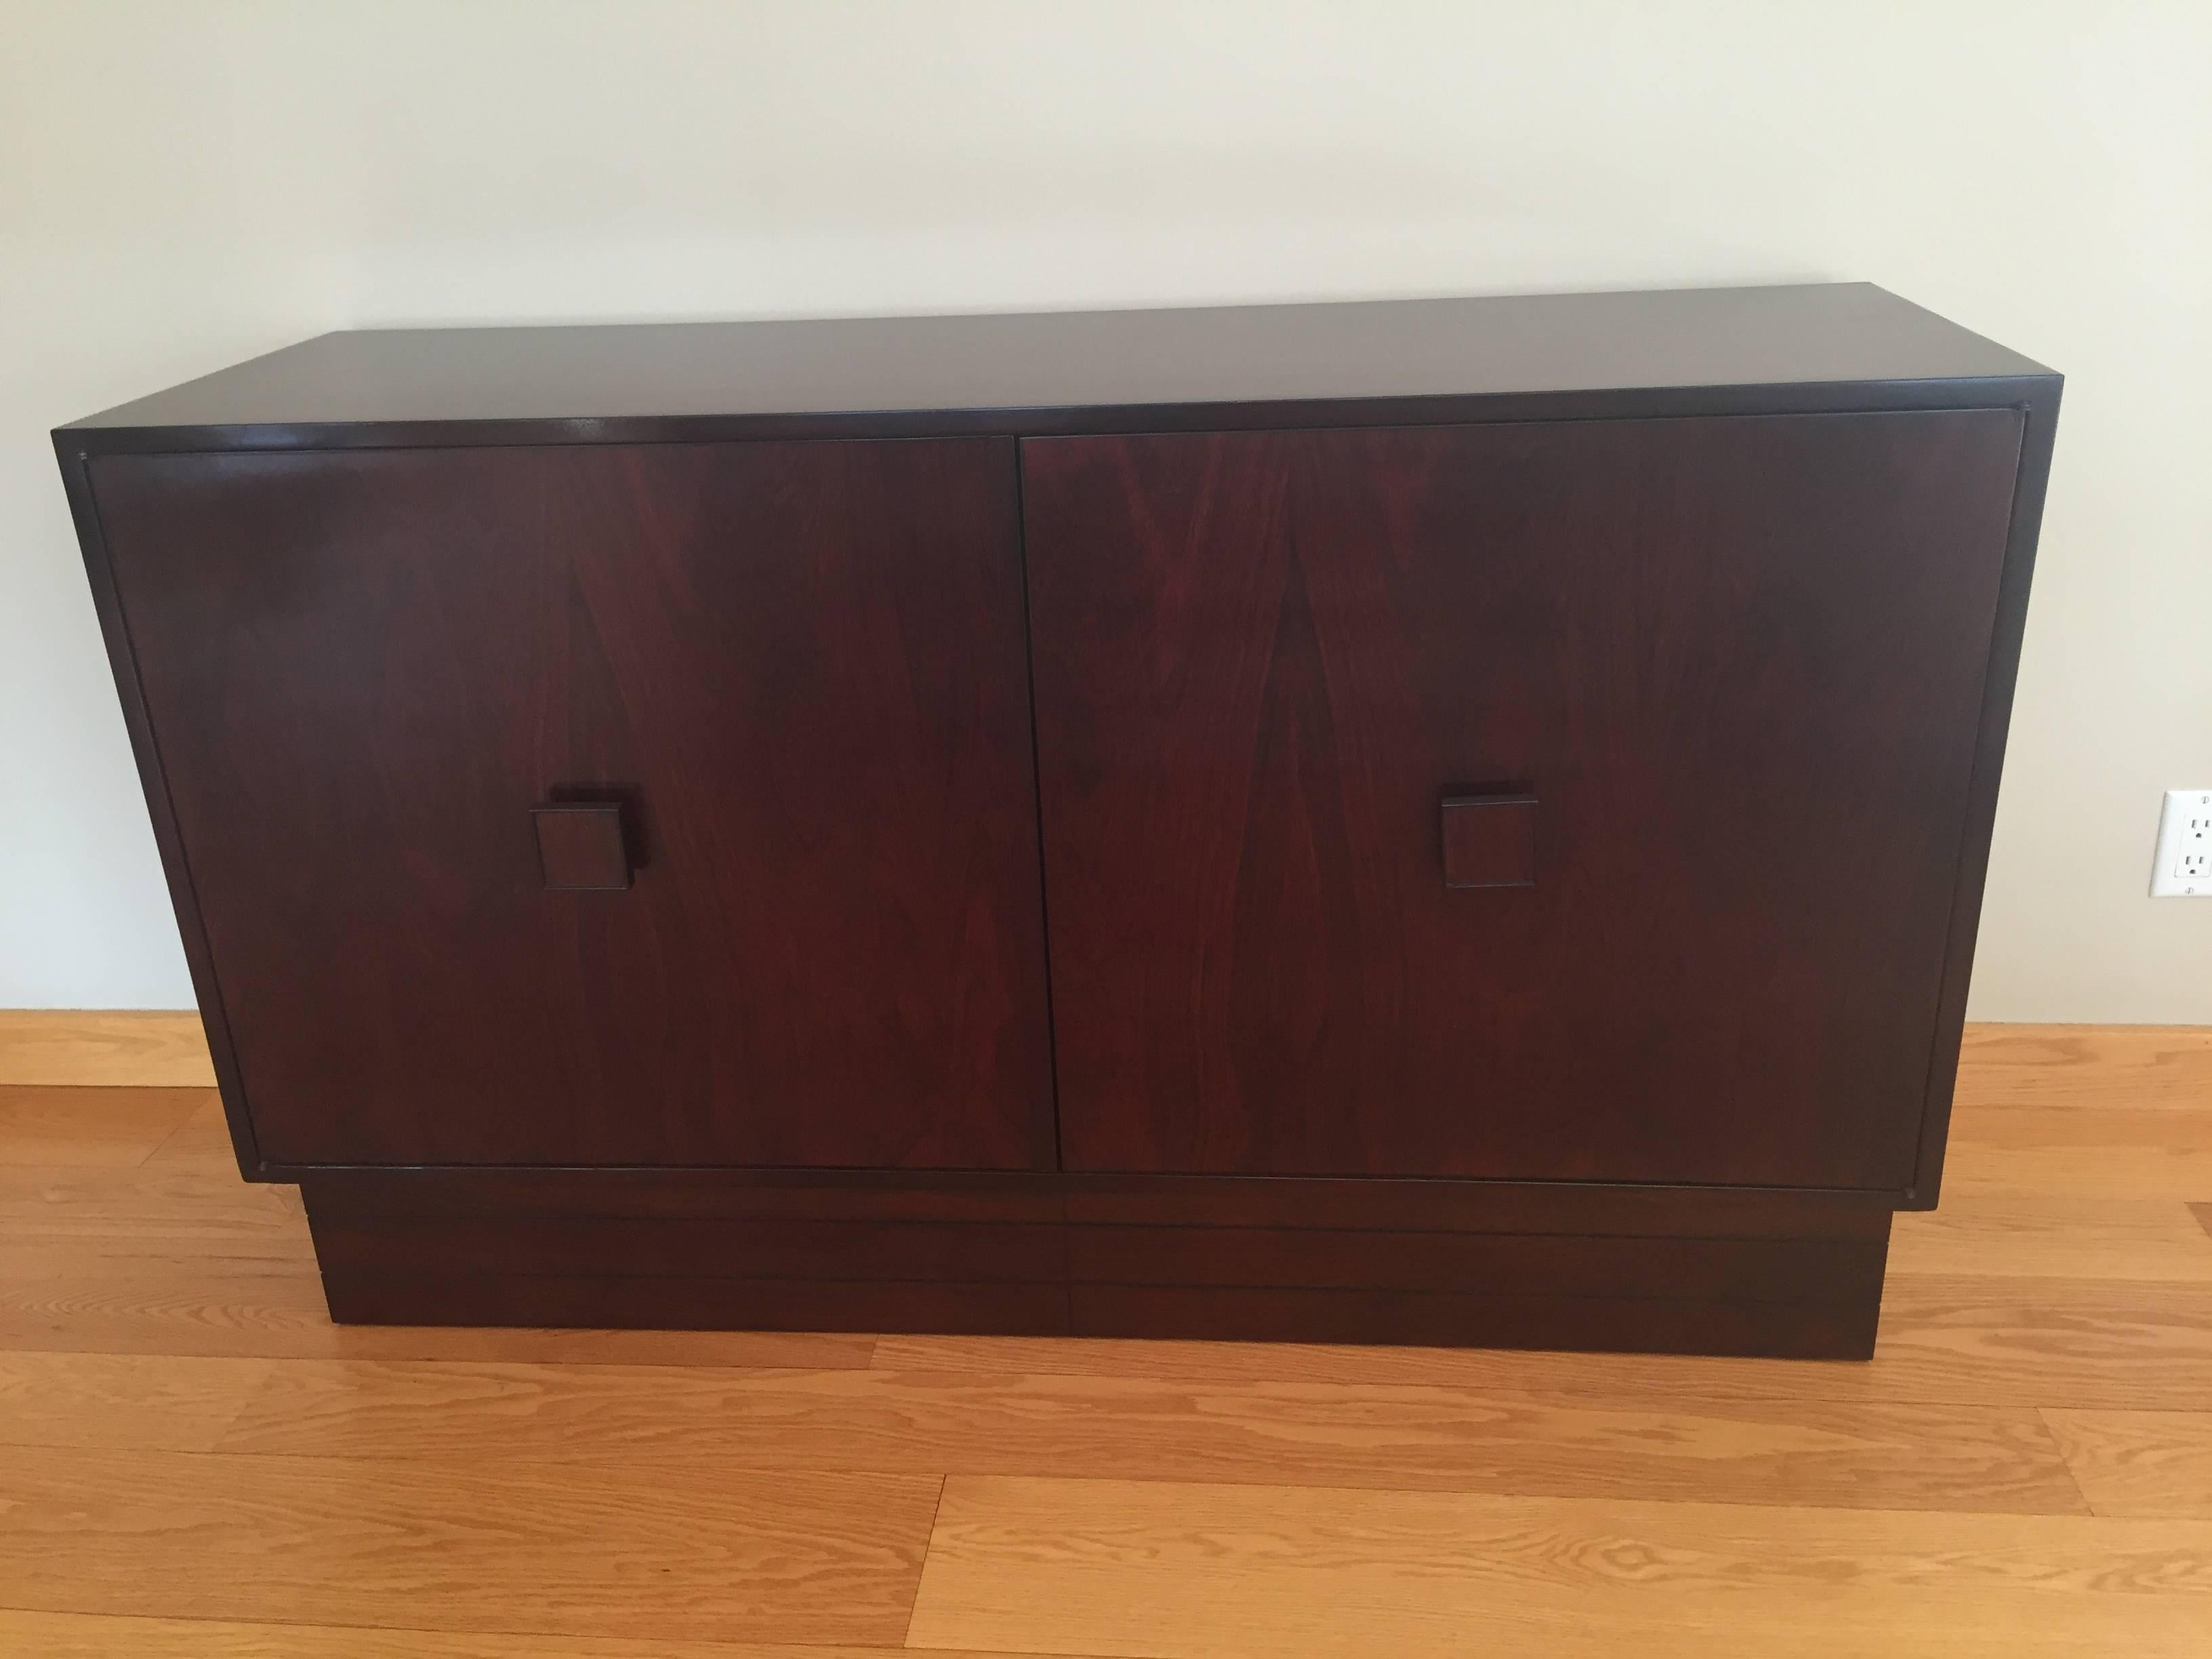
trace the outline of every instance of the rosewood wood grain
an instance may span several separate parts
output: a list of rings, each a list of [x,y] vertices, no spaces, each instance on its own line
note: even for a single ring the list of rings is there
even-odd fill
[[[1352,1291],[1195,1285],[1047,1285],[449,1274],[380,1275],[343,1270],[324,1281],[331,1317],[341,1323],[538,1327],[587,1329],[778,1329],[1017,1336],[1064,1335],[1229,1341],[1324,1342],[1864,1359],[1873,1352],[1879,1301],[1741,1304],[1532,1294],[1490,1296],[1370,1288]]]
[[[582,1329],[760,1330],[1004,1335],[1066,1334],[1068,1330],[1066,1289],[1060,1284],[661,1277],[514,1275],[441,1273],[380,1273],[346,1269],[325,1276],[324,1286],[331,1319],[340,1323],[438,1326],[511,1326]]]
[[[1075,1226],[1067,1231],[1067,1277],[1074,1283],[1346,1290],[1409,1290],[1481,1295],[1530,1295],[1765,1303],[1869,1302],[1880,1298],[1886,1247],[1881,1242],[1638,1238],[1272,1228]]]
[[[1025,1168],[1049,1165],[1053,1141],[1012,447],[958,442],[106,458],[94,465],[122,608],[263,1158],[281,1163],[793,1164]],[[649,856],[625,895],[546,892],[528,814],[553,786],[592,781],[635,793]]]
[[[1882,1243],[1815,1239],[1636,1238],[1630,1246],[1620,1237],[1273,1228],[1122,1226],[776,1219],[331,1218],[313,1212],[315,1254],[325,1273],[778,1279],[904,1282],[1181,1284],[1352,1290],[1367,1288],[1680,1299],[1688,1295],[1738,1302],[1856,1301],[1878,1297],[1884,1274]]]
[[[1063,1152],[1070,1170],[1750,1183],[1900,1190],[1912,1182],[2021,439],[2017,412],[1982,412],[1028,441],[1023,457]],[[1543,801],[1545,874],[1534,888],[1454,891],[1438,878],[1436,804],[1456,782],[1525,778]]]
[[[971,1173],[913,1174],[863,1170],[617,1169],[395,1169],[345,1168],[297,1171],[302,1196],[314,1213],[368,1217],[465,1218],[488,1216],[539,1218],[769,1218],[927,1222],[1058,1222],[1064,1213],[1061,1196],[1052,1177]]]
[[[823,1219],[783,1217],[753,1218],[333,1217],[320,1205],[310,1212],[318,1261],[327,1273],[361,1272],[647,1277],[977,1282],[1062,1282],[1067,1274],[1064,1229],[1032,1224]]]
[[[1066,1210],[1071,1221],[1177,1225],[1280,1227],[1492,1233],[1583,1233],[1642,1237],[1881,1240],[1887,1237],[1891,1206],[1881,1194],[1864,1192],[1644,1186],[1627,1184],[1376,1179],[1072,1175],[1064,1177]]]
[[[386,1171],[317,1173],[303,1185],[331,1315],[341,1322],[784,1328],[1037,1335],[1063,1334],[1271,1340],[1303,1328],[1307,1340],[1407,1341],[1856,1356],[1881,1300],[1889,1215],[1796,1197],[1678,1192],[1668,1203],[1589,1188],[1585,1206],[1509,1201],[1486,1218],[1401,1201],[1408,1192],[1455,1183],[1091,1180],[1066,1176],[1068,1221],[1042,1207],[992,1212],[975,1178],[914,1175],[876,1193],[843,1182],[744,1188],[721,1171]],[[1328,1225],[1346,1212],[1326,1206],[1258,1224],[1242,1189],[1365,1188],[1375,1200],[1362,1225]],[[1131,1185],[1184,1188],[1176,1225],[1132,1218],[1115,1203]],[[1399,1195],[1398,1225],[1382,1224],[1384,1200]],[[915,1202],[938,1189],[949,1212]]]
[[[306,1203],[317,1216],[409,1218],[785,1218],[862,1221],[1058,1223],[1482,1233],[1552,1233],[1724,1238],[1803,1238],[1879,1242],[1887,1237],[1890,1207],[1879,1194],[1391,1179],[1322,1179],[654,1169],[350,1169],[297,1171]]]
[[[325,337],[54,434],[241,1168],[303,1182],[342,1318],[1269,1336],[1859,1354],[1871,1340],[1890,1208],[1933,1200],[2060,381],[2032,361],[1866,285],[1191,311],[571,329],[376,331]]]
[[[1262,1287],[1077,1285],[1071,1291],[1071,1321],[1073,1335],[1166,1340],[1469,1346],[1864,1360],[1874,1352],[1880,1303],[1745,1304],[1570,1297],[1455,1294],[1366,1289],[1354,1291]]]

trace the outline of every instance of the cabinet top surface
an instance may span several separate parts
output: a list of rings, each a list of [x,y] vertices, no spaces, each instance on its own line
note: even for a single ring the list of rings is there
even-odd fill
[[[1298,403],[1323,416],[1340,403],[1633,391],[2048,378],[2043,366],[1869,283],[1216,307],[781,321],[366,330],[326,334],[74,422],[64,433],[204,428],[281,428],[530,422],[592,423],[690,417],[840,416]]]

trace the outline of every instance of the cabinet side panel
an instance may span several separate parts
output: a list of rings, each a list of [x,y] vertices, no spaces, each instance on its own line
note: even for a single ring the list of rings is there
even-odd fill
[[[56,449],[96,611],[171,900],[225,1115],[226,1125],[241,1174],[248,1180],[269,1180],[246,1101],[198,898],[170,796],[112,564],[88,456],[78,449],[70,433],[56,434]]]
[[[1934,1208],[1940,1192],[1990,852],[2060,402],[2056,380],[2039,386],[2023,407],[2024,428],[1996,620],[1982,703],[1971,792],[1961,841],[1937,1032],[1930,1064],[1917,1165],[1905,1208]]]

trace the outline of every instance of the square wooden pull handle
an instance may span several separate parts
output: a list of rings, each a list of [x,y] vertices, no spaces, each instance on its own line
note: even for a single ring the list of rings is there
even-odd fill
[[[1526,785],[1503,785],[1456,791],[1445,796],[1441,804],[1443,860],[1445,886],[1451,888],[1493,888],[1534,887],[1535,881],[1535,833],[1537,799]]]
[[[622,807],[619,802],[551,802],[532,807],[544,884],[549,890],[620,890],[630,887],[632,872],[626,844]]]

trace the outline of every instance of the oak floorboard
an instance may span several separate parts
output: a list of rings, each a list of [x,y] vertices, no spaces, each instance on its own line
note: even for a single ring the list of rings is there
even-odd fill
[[[1570,1404],[1542,1395],[1434,1387],[1359,1387],[1266,1381],[1195,1387],[1149,1378],[842,1371],[719,1372],[615,1367],[287,1362],[277,1364],[216,1443],[222,1450],[369,1458],[428,1451],[516,1461],[687,1462],[698,1457],[729,1467],[1044,1474],[1665,1498],[2050,1513],[2081,1512],[2081,1498],[2049,1434],[2032,1410],[1850,1404],[1637,1401]]]
[[[87,1259],[69,1271],[56,1271],[52,1251],[13,1253],[0,1268],[0,1348],[210,1357],[268,1357],[329,1352],[335,1334],[325,1313],[319,1278],[274,1264],[204,1260],[187,1270],[149,1258],[106,1258],[87,1250]]]
[[[37,1613],[0,1609],[0,1652],[16,1659],[891,1659],[909,1650],[895,1647],[561,1637],[197,1620],[167,1620],[117,1615]],[[939,1653],[936,1659],[1034,1659],[1034,1656]]]
[[[1990,1193],[2049,1193],[2129,1199],[2203,1200],[2212,1194],[2212,1095],[2200,1105],[2066,1104],[1962,1107],[1954,1114],[1943,1182],[1945,1196]]]
[[[1200,1383],[1276,1378],[1350,1385],[1417,1384],[1537,1391],[1579,1398],[1664,1397],[1858,1401],[2027,1407],[2060,1402],[2142,1409],[2212,1409],[2212,1283],[1910,1274],[1889,1280],[1875,1353],[1869,1362],[1782,1361],[1686,1357],[1079,1339],[1000,1339],[890,1335],[878,1339],[872,1364],[888,1370],[953,1370],[1113,1376],[1152,1376]]]
[[[132,1167],[143,1163],[216,1096],[210,1091],[164,1088],[91,1091],[56,1085],[0,1085],[0,1164],[40,1166]]]
[[[0,1606],[33,1610],[564,1635],[635,1636],[643,1626],[668,1638],[898,1644],[903,1634],[940,1485],[933,1477],[781,1472],[767,1477],[714,1467],[508,1466],[477,1458],[362,1461],[17,1448],[0,1465]]]
[[[272,1369],[270,1361],[0,1351],[0,1446],[74,1446],[89,1449],[205,1451],[214,1449],[242,1410],[259,1396]]]
[[[142,1254],[175,1262],[187,1273],[205,1258],[312,1256],[312,1244],[296,1187],[246,1183],[235,1173],[149,1162],[134,1169],[0,1165],[0,1237],[15,1243],[50,1243],[100,1248],[99,1254]]]
[[[1899,1213],[1893,1221],[1887,1267],[1888,1277],[1929,1276],[2212,1281],[2212,1242],[2182,1202],[2168,1199],[2102,1198],[2041,1193],[1970,1193],[1948,1194],[1935,1211]]]
[[[71,1086],[212,1088],[216,1081],[202,1024],[197,1011],[0,1010],[0,1083]]]
[[[29,1240],[12,1246],[0,1262],[0,1283],[40,1281],[53,1282],[118,1275],[146,1280],[161,1279],[173,1272],[173,1258],[144,1238],[92,1237],[63,1240]],[[269,1245],[204,1246],[198,1256],[203,1274],[210,1271],[242,1278],[282,1274],[319,1281],[317,1266],[311,1251],[281,1248],[273,1243]]]
[[[915,1648],[993,1647],[1139,1656],[1316,1656],[1620,1653],[1954,1655],[1960,1652],[2199,1654],[2212,1619],[2212,1524],[2057,1516],[1980,1516],[1380,1492],[956,1476],[945,1485],[908,1642]]]
[[[891,1659],[909,1650],[895,1647],[648,1639],[438,1632],[402,1627],[380,1628],[27,1612],[0,1609],[0,1652],[15,1659]],[[1035,1659],[1035,1656],[947,1653],[940,1650],[936,1659]]]
[[[1872,1381],[1896,1399],[2047,1404],[2061,1401],[2108,1407],[2164,1409],[2212,1408],[2212,1285],[2197,1282],[1931,1276],[1899,1278],[1887,1291],[1875,1364],[1883,1368]]]
[[[219,1095],[211,1094],[149,1154],[149,1164],[187,1164],[236,1175],[237,1162]]]
[[[2051,1407],[2043,1413],[2094,1513],[2116,1516],[2171,1516],[2212,1520],[2212,1412],[2186,1413],[2087,1411]]]
[[[878,1338],[872,1362],[876,1369],[1106,1377],[1152,1377],[1200,1387],[1275,1380],[1348,1387],[1413,1386],[1533,1392],[1602,1400],[1678,1396],[1700,1399],[1878,1400],[1885,1396],[1868,1379],[1870,1364],[1467,1349],[1103,1338],[980,1338],[889,1334]]]
[[[93,1260],[77,1272],[12,1273],[0,1264],[0,1348],[207,1357],[323,1358],[496,1359],[582,1363],[837,1367],[867,1365],[875,1340],[870,1335],[833,1333],[621,1331],[334,1325],[328,1317],[319,1278],[279,1264],[132,1261]]]
[[[1980,1024],[1966,1027],[1956,1090],[1956,1104],[1969,1110],[1988,1104],[2165,1107],[2202,1111],[2212,1103],[2212,1027],[2051,1025]]]
[[[64,1105],[79,1163],[34,1162],[0,1122],[0,1477],[28,1468],[30,1507],[0,1478],[0,1653],[465,1659],[834,1659],[887,1656],[908,1627],[895,1596],[865,1638],[823,1635],[848,1598],[799,1590],[755,1623],[707,1629],[708,1543],[654,1531],[643,1493],[672,1489],[677,1524],[736,1489],[765,1525],[803,1526],[810,1481],[951,1483],[912,1624],[915,1641],[1005,1655],[1518,1655],[1691,1659],[2209,1654],[2212,1482],[2212,1031],[1978,1027],[1970,1030],[1942,1206],[1897,1218],[1880,1346],[1871,1364],[1105,1340],[331,1327],[323,1310],[296,1189],[241,1182],[210,1096],[131,1166],[102,1144],[148,1146],[143,1103],[125,1091],[79,1086]],[[599,1571],[621,1577],[590,1631],[547,1629]],[[1372,1554],[1301,1565],[1306,1528],[1328,1521]],[[611,1524],[622,1562],[579,1562],[602,1504],[641,1508]],[[991,1520],[963,1496],[1034,1492]],[[1085,1529],[1119,1512],[1127,1524],[1103,1543]]]

